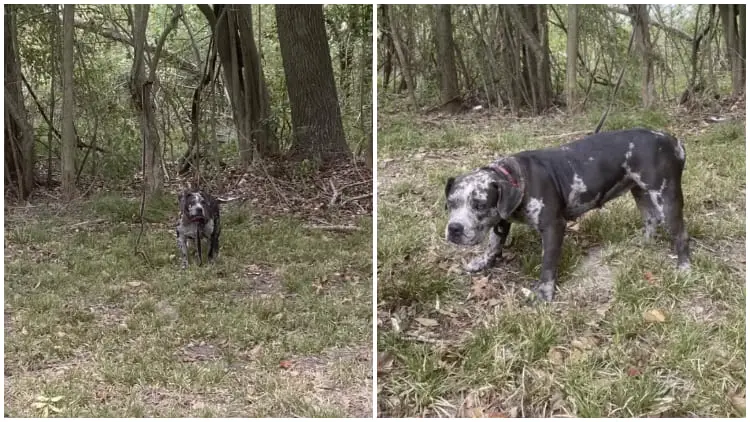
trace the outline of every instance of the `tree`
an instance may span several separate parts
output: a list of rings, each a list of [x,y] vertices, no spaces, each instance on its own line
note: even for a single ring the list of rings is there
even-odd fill
[[[569,112],[575,112],[577,108],[576,90],[577,84],[577,72],[576,68],[578,53],[578,11],[579,5],[568,5],[568,21],[566,57],[566,101]]]
[[[441,96],[441,102],[447,103],[456,99],[459,95],[457,73],[454,54],[453,27],[451,20],[451,7],[448,3],[444,5],[436,5],[436,26],[437,32],[435,35],[440,66],[439,66],[441,78],[440,80]]]
[[[723,26],[727,61],[730,65],[732,80],[732,95],[736,96],[744,92],[745,76],[745,52],[744,48],[745,42],[745,5],[739,5],[721,4],[719,8]],[[738,28],[737,20],[738,14],[740,18],[740,24]]]
[[[649,26],[649,20],[648,5],[642,4],[628,5],[635,34],[634,42],[637,46],[640,55],[641,69],[641,87],[642,105],[647,108],[652,107],[655,100],[654,74],[653,57]]]
[[[546,9],[546,5],[509,5],[503,7],[508,13],[515,27],[520,33],[523,38],[523,43],[521,49],[523,70],[522,79],[530,89],[531,99],[531,107],[536,113],[540,113],[548,109],[552,104],[552,91]]]
[[[75,166],[76,138],[74,124],[75,118],[74,81],[73,75],[74,67],[74,29],[73,25],[75,12],[73,4],[66,4],[63,8],[63,38],[62,67],[63,93],[62,144],[61,177],[63,196],[65,200],[72,200],[76,192],[75,182],[76,170]]]
[[[207,19],[213,31],[218,53],[224,73],[224,83],[231,101],[241,164],[244,168],[251,163],[256,152],[262,156],[270,156],[278,152],[278,144],[275,138],[271,122],[270,99],[253,33],[251,5],[215,5],[213,9],[207,5],[198,5],[201,11]]]
[[[280,47],[291,109],[294,137],[290,155],[296,159],[310,159],[323,163],[352,155],[345,139],[325,28],[322,5],[275,5]]]
[[[416,110],[418,107],[415,93],[414,80],[403,42],[398,30],[398,25],[392,12],[394,5],[388,5],[386,9],[388,13],[388,21],[390,25],[391,38],[393,42],[396,53],[403,78],[407,87],[408,94],[411,101],[412,107]]]
[[[23,97],[21,65],[19,59],[19,46],[17,32],[16,12],[18,5],[5,5],[4,29],[5,37],[4,56],[5,60],[4,79],[5,86],[4,105],[4,148],[5,180],[9,185],[16,183],[18,197],[26,199],[32,191],[34,184],[34,136]]]

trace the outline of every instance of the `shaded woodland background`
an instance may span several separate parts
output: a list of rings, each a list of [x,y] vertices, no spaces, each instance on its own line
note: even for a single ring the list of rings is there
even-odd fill
[[[501,109],[515,115],[545,113],[556,107],[572,111],[581,111],[608,101],[618,83],[622,79],[616,101],[648,108],[660,103],[681,104],[691,108],[701,107],[731,95],[736,98],[745,92],[745,74],[746,12],[744,5],[378,5],[379,40],[378,44],[380,92],[406,94],[411,108],[429,107],[428,111],[439,110],[454,113],[478,107]]]
[[[26,198],[40,186],[60,190],[67,199],[101,186],[114,187],[139,183],[143,171],[145,189],[151,194],[160,191],[166,183],[181,175],[201,184],[212,184],[210,178],[229,168],[243,171],[268,164],[293,163],[297,172],[309,174],[338,163],[353,163],[357,156],[370,162],[372,147],[372,6],[351,5],[304,6],[242,5],[226,6],[186,5],[5,5],[5,169],[6,197]]]

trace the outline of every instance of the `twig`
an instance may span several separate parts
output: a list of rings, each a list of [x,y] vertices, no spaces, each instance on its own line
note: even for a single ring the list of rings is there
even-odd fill
[[[345,232],[350,232],[361,231],[360,227],[348,225],[306,225],[302,228],[313,230],[323,230]]]
[[[335,185],[331,179],[329,179],[329,183],[332,189],[333,194],[329,202],[329,207],[332,207],[337,201],[340,195],[340,192],[336,189]]]
[[[372,183],[372,179],[368,179],[370,180],[366,180],[349,184],[345,185],[339,189],[342,191],[348,188],[349,188],[362,185],[365,184]]]
[[[361,199],[369,198],[372,197],[372,193],[368,193],[366,194],[365,194],[353,197],[346,200],[341,203],[344,204],[351,202],[355,202]]]
[[[105,219],[98,219],[96,220],[89,220],[73,224],[68,226],[68,228],[73,228],[84,225],[91,224],[98,224],[108,221]]]
[[[437,339],[433,339],[420,335],[405,333],[404,335],[407,339],[425,343],[438,345],[441,346],[446,344],[447,342],[443,340]]]

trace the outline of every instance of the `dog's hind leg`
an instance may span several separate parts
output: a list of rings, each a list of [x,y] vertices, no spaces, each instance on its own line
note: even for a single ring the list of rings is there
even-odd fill
[[[637,206],[641,213],[644,225],[644,236],[646,241],[650,240],[655,235],[658,225],[662,222],[663,216],[658,211],[656,205],[652,202],[652,198],[646,190],[639,187],[635,187],[630,191],[635,200]]]
[[[678,269],[683,270],[690,270],[690,260],[689,239],[683,215],[683,205],[684,207],[680,178],[666,184],[663,194],[664,202],[665,222],[672,238],[673,247],[678,259]]]
[[[177,234],[177,245],[179,250],[181,254],[181,268],[186,269],[188,265],[188,252],[187,239],[183,236],[181,236],[178,229]]]

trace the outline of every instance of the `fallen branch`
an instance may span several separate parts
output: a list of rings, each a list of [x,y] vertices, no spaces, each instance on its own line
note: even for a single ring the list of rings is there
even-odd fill
[[[354,232],[363,230],[360,227],[347,225],[306,225],[302,228],[312,230],[323,230],[345,232]]]
[[[365,194],[361,195],[346,199],[345,201],[342,201],[342,204],[346,204],[346,203],[358,201],[358,200],[372,197],[372,193],[367,193],[369,194]]]
[[[107,221],[106,219],[99,219],[95,220],[89,220],[73,224],[68,226],[68,228],[73,228],[85,225],[92,224],[98,224],[103,223]]]
[[[331,207],[338,201],[340,194],[332,180],[329,180],[329,183],[332,189],[333,194],[329,202],[329,207]]]

